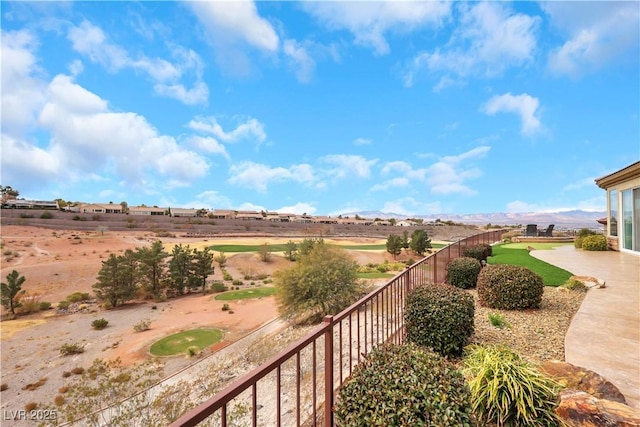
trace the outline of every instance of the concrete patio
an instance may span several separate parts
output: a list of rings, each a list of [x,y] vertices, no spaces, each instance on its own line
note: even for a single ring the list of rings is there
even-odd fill
[[[551,250],[535,250],[530,252],[532,256],[569,271],[578,276],[590,276],[606,282],[606,287],[590,289],[572,322],[565,338],[565,358],[567,362],[597,372],[618,387],[625,397],[629,405],[640,410],[640,256],[615,251],[599,252],[592,252],[577,250],[572,246],[562,246]]]

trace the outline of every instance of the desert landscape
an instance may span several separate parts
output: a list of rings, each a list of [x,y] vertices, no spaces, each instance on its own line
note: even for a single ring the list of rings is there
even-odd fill
[[[2,407],[4,411],[21,409],[30,404],[51,405],[60,388],[68,381],[64,374],[89,366],[94,359],[118,360],[129,366],[152,358],[148,350],[154,342],[172,333],[202,327],[220,329],[223,333],[222,341],[204,350],[200,356],[211,354],[277,318],[278,314],[273,297],[229,301],[231,310],[222,311],[223,301],[215,300],[212,294],[195,293],[168,301],[136,300],[116,309],[105,310],[94,300],[74,304],[67,310],[55,309],[58,303],[74,292],[91,293],[102,263],[111,255],[148,245],[160,239],[168,252],[178,243],[201,249],[209,245],[238,244],[255,245],[284,243],[290,240],[301,240],[304,236],[238,233],[217,237],[200,237],[187,234],[158,237],[157,231],[141,230],[116,231],[97,227],[93,230],[78,230],[19,225],[3,225],[2,230],[2,280],[14,269],[27,279],[21,288],[25,291],[24,298],[51,303],[53,308],[35,313],[19,315],[17,319],[1,321]],[[255,253],[228,253],[226,269],[234,278],[265,275],[269,277],[276,271],[292,265],[281,254],[273,253],[268,262],[262,262]],[[380,263],[393,258],[385,250],[349,250],[359,264]],[[382,244],[386,241],[382,236],[362,237],[326,236],[325,241],[337,245]],[[156,358],[164,367],[164,375],[171,375],[196,361],[181,354],[173,357]],[[461,233],[472,233],[473,229],[441,226],[442,234],[431,237],[435,240],[445,240]],[[61,355],[59,349],[65,343],[83,345],[84,353],[68,356]],[[102,330],[91,329],[92,320],[105,318],[110,323]],[[148,320],[151,329],[135,333],[133,325]],[[213,274],[208,281],[223,281],[222,273],[217,265]],[[388,229],[389,233],[403,230]]]

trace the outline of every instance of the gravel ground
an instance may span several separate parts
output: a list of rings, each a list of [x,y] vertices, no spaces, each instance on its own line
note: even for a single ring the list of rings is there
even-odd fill
[[[481,307],[478,302],[477,290],[469,290],[476,302],[475,321],[475,333],[471,339],[471,344],[495,344],[502,343],[508,345],[523,357],[531,362],[538,364],[548,360],[559,360],[564,361],[564,341],[566,333],[573,317],[578,310],[585,296],[585,292],[563,288],[545,287],[541,307],[535,310],[500,310]],[[489,313],[499,313],[503,315],[506,324],[502,329],[492,325],[489,319]]]

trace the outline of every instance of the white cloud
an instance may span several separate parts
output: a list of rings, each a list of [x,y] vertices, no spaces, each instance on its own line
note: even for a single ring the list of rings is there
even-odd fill
[[[370,145],[372,142],[372,140],[370,139],[359,137],[355,139],[353,143],[356,145]]]
[[[299,82],[304,83],[308,83],[311,79],[316,66],[315,62],[304,45],[292,39],[288,39],[284,41],[283,50],[284,54],[290,59],[290,64],[295,70],[296,76]]]
[[[8,133],[16,137],[21,137],[34,120],[38,111],[44,102],[44,93],[46,89],[46,84],[36,76],[41,73],[34,52],[38,46],[38,41],[29,31],[2,31],[0,55],[1,65],[1,99],[2,117],[1,124],[3,133]]]
[[[377,191],[384,191],[392,188],[407,187],[410,183],[408,179],[404,177],[397,177],[392,179],[391,179],[375,185],[371,187],[370,191],[374,192]]]
[[[562,188],[562,191],[571,191],[578,190],[584,188],[593,188],[596,177],[595,176],[593,177],[589,177],[581,179],[575,182],[570,183],[566,185]]]
[[[179,185],[184,185],[205,175],[209,167],[207,161],[195,153],[184,149],[172,137],[161,135],[143,117],[133,113],[118,113],[110,111],[106,101],[75,83],[70,76],[58,75],[49,84],[45,92],[46,102],[40,113],[38,124],[41,130],[51,133],[49,145],[45,148],[3,137],[3,174],[11,181],[14,176],[22,174],[22,170],[32,170],[32,175],[28,181],[37,182],[44,180],[62,182],[86,179],[89,174],[115,174],[131,187],[142,187],[154,182],[158,175],[164,180]],[[8,152],[12,153],[10,162],[6,161]],[[24,159],[17,163],[15,159]]]
[[[335,180],[339,180],[348,176],[354,176],[358,178],[369,178],[372,166],[378,162],[378,159],[368,160],[361,156],[357,155],[327,155],[320,158],[321,162],[334,166],[325,172]]]
[[[252,189],[262,193],[266,192],[269,184],[291,181],[303,183],[309,183],[313,176],[312,167],[306,164],[294,165],[288,168],[280,167],[271,167],[267,165],[246,161],[232,166],[230,169],[231,176],[228,181],[229,183]]]
[[[557,74],[564,74],[576,76],[595,70],[616,59],[626,60],[633,56],[627,55],[633,53],[636,63],[640,37],[640,8],[637,2],[547,2],[542,4],[543,10],[549,15],[551,23],[561,31],[569,36],[568,40],[561,46],[554,49],[548,55],[548,65],[551,71]]]
[[[384,34],[390,32],[402,33],[421,28],[427,25],[438,25],[451,14],[451,7],[449,2],[412,2],[383,1],[369,2],[308,2],[302,3],[303,8],[331,30],[347,30],[353,34],[355,44],[372,48],[377,55],[389,54],[390,48]]]
[[[210,153],[222,155],[224,157],[229,161],[230,158],[224,146],[215,139],[210,137],[203,137],[195,135],[188,138],[188,142],[199,149]]]
[[[536,47],[536,39],[535,35],[540,19],[519,13],[515,13],[504,4],[499,2],[482,2],[471,6],[463,1],[458,4],[460,21],[450,40],[443,49],[438,48],[431,52],[422,52],[413,59],[403,77],[406,86],[412,86],[417,75],[426,70],[435,73],[445,73],[433,90],[439,91],[455,83],[450,74],[463,78],[476,75],[491,77],[501,75],[507,67],[520,66],[532,61]]]
[[[76,51],[86,56],[93,62],[99,63],[110,72],[115,73],[127,68],[141,72],[149,76],[154,83],[154,90],[158,95],[178,100],[187,105],[203,104],[207,102],[209,94],[208,86],[202,81],[203,62],[196,52],[177,46],[173,46],[171,54],[178,61],[174,64],[162,58],[150,58],[141,53],[137,58],[132,58],[125,49],[107,40],[107,36],[101,28],[87,21],[83,21],[79,26],[72,27],[68,33],[68,37]],[[194,74],[193,88],[188,89],[180,81],[186,74]]]
[[[229,209],[232,207],[231,200],[227,197],[217,192],[218,191],[209,190],[200,193],[196,195],[196,201],[189,204],[196,206],[208,205],[210,207],[216,209]]]
[[[305,213],[309,215],[314,215],[317,210],[312,204],[303,202],[299,202],[294,205],[290,206],[285,206],[278,209],[277,208],[277,212],[287,213],[291,213],[301,215]]]
[[[474,195],[476,192],[467,186],[464,182],[478,177],[482,175],[481,170],[476,167],[463,165],[466,161],[484,157],[489,151],[491,147],[485,146],[481,146],[456,156],[446,156],[428,167],[425,179],[427,183],[430,187],[430,191],[435,194],[452,194],[456,193],[464,195]]]
[[[228,71],[239,74],[249,74],[250,62],[246,48],[248,46],[265,53],[275,53],[279,50],[280,40],[273,26],[265,19],[259,16],[255,3],[251,1],[198,1],[187,3],[205,29],[209,39],[213,46],[217,61]]]
[[[489,115],[494,115],[500,112],[514,113],[520,116],[522,123],[521,132],[526,135],[530,135],[535,133],[540,130],[541,126],[539,115],[539,99],[526,94],[514,95],[507,93],[502,95],[497,95],[491,98],[486,104],[481,107],[481,111]]]
[[[251,117],[247,118],[242,122],[240,118],[236,117],[238,124],[236,128],[230,131],[225,131],[219,123],[216,117],[210,116],[208,117],[198,117],[194,120],[191,120],[188,125],[192,130],[208,133],[212,135],[220,141],[227,143],[233,143],[245,140],[254,140],[258,143],[264,142],[267,137],[263,124],[259,121]]]

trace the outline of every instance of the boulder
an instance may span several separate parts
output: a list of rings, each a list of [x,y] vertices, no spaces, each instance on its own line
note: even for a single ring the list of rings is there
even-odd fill
[[[621,403],[626,404],[625,397],[616,386],[598,374],[585,368],[579,367],[566,362],[556,361],[547,361],[542,364],[541,370],[549,376],[559,382],[566,388],[585,392],[599,399],[604,399]]]
[[[566,423],[570,427],[640,427],[640,411],[634,409],[622,403],[604,399],[599,399],[587,393],[582,391],[566,389],[560,395],[560,403],[555,411]]]

